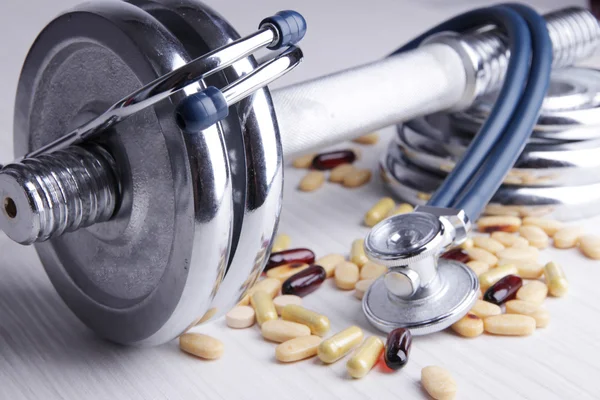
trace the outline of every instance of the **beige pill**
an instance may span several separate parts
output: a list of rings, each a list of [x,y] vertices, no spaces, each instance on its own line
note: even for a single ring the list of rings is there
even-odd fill
[[[491,316],[484,319],[484,328],[486,332],[498,335],[515,336],[524,336],[531,335],[534,331],[536,327],[536,322],[534,318],[530,316],[511,314],[501,314],[503,315]]]
[[[497,253],[499,251],[504,249],[506,247],[502,243],[490,237],[484,236],[475,236],[473,239],[474,246],[485,250],[493,254]]]
[[[453,330],[461,336],[470,338],[478,336],[482,334],[484,330],[484,326],[483,321],[480,317],[472,313],[468,313],[467,315],[452,325],[451,328]]]
[[[179,337],[179,345],[181,350],[198,357],[209,360],[214,360],[220,358],[224,351],[224,344],[219,340],[210,336],[198,333],[185,333]]]
[[[555,297],[561,297],[565,295],[568,291],[569,285],[563,270],[560,265],[554,262],[550,262],[545,265],[544,270],[544,274],[548,288],[550,294]]]
[[[354,289],[355,285],[359,280],[359,269],[357,265],[351,262],[344,261],[335,267],[335,282],[337,287],[343,290],[349,290]]]
[[[421,370],[421,384],[428,394],[435,400],[451,400],[456,397],[457,387],[455,380],[447,370],[438,366],[427,366]]]
[[[362,280],[371,279],[375,279],[387,272],[388,268],[382,265],[377,264],[370,261],[363,265],[363,266],[360,270],[360,279]]]
[[[393,199],[389,197],[383,197],[370,209],[369,209],[365,215],[364,220],[365,226],[372,227],[383,220],[395,207],[395,203]]]
[[[271,320],[276,320],[278,317],[277,312],[273,303],[271,295],[263,291],[255,291],[251,296],[251,301],[253,308],[254,306],[256,320],[260,327],[264,322]]]
[[[498,263],[498,258],[488,251],[480,248],[475,247],[473,248],[465,250],[471,260],[483,262],[487,264],[491,267],[493,267]]]
[[[515,265],[511,264],[507,264],[490,270],[480,275],[479,278],[481,289],[484,291],[502,278],[508,275],[517,275],[518,271]]]
[[[497,232],[492,232],[490,237],[495,240],[496,240],[502,244],[506,247],[512,247],[518,244],[528,246],[529,244],[526,239],[511,233],[499,231],[495,231]]]
[[[326,272],[327,278],[334,276],[335,266],[344,261],[345,261],[345,257],[340,254],[330,254],[320,258],[316,260],[315,264],[320,266],[324,268]]]
[[[371,336],[365,340],[348,361],[346,365],[347,370],[350,376],[356,379],[366,376],[376,363],[378,360],[384,348],[384,343],[379,337]]]
[[[263,323],[261,327],[261,334],[266,339],[275,342],[280,343],[299,337],[310,336],[311,332],[309,327],[295,322],[283,320],[270,320]]]
[[[363,332],[358,326],[352,326],[346,329],[323,341],[318,347],[317,354],[321,361],[325,363],[332,363],[338,360],[350,352],[350,351],[361,343],[363,339]]]
[[[377,143],[379,139],[379,134],[375,132],[365,135],[361,136],[357,138],[353,139],[353,142],[366,145],[373,145]]]
[[[530,246],[525,248],[519,248],[513,247],[507,248],[498,252],[497,255],[500,261],[500,266],[504,263],[521,262],[521,263],[528,262],[537,262],[539,255],[539,250],[534,247]]]
[[[548,292],[548,287],[542,282],[536,280],[528,283],[523,286],[517,291],[516,298],[520,300],[527,301],[534,303],[540,304],[546,299]]]
[[[352,172],[356,169],[352,164],[341,164],[332,169],[329,176],[329,181],[335,183],[342,183],[344,179],[345,176]]]
[[[467,238],[464,242],[460,244],[460,248],[461,248],[464,250],[470,249],[474,247],[474,242],[472,238]]]
[[[536,322],[536,328],[544,328],[549,324],[550,318],[549,312],[538,304],[526,301],[520,300],[509,300],[505,305],[507,314],[515,314],[526,315],[530,316],[534,318]]]
[[[355,288],[354,296],[357,298],[362,300],[363,297],[366,292],[374,280],[372,279],[364,279],[366,280],[361,280],[356,283]]]
[[[390,216],[404,214],[409,213],[414,211],[414,207],[411,205],[407,203],[403,203],[399,205],[399,206],[389,212],[388,216]]]
[[[517,217],[511,216],[488,216],[480,218],[477,222],[478,230],[483,233],[488,233],[496,231],[511,232],[517,232],[521,224],[521,219]]]
[[[250,327],[254,325],[255,321],[255,312],[253,308],[249,306],[237,306],[232,309],[226,314],[226,324],[231,328],[238,329],[242,329]]]
[[[579,237],[578,242],[579,248],[583,254],[589,258],[597,260],[600,259],[600,236],[594,235],[586,235]]]
[[[549,238],[547,234],[540,227],[533,225],[526,225],[519,228],[519,232],[521,236],[527,239],[531,246],[539,249],[543,249],[549,246]]]
[[[296,168],[310,168],[312,165],[313,160],[316,154],[315,153],[311,153],[299,157],[293,160],[292,165]]]
[[[299,188],[301,191],[310,192],[314,191],[322,187],[325,181],[325,173],[321,171],[311,170],[303,177],[299,184]]]
[[[263,291],[269,294],[273,298],[278,294],[281,288],[282,283],[279,279],[273,278],[266,278],[259,281],[248,291],[249,297],[255,292],[259,291]]]
[[[292,339],[278,345],[275,351],[276,359],[281,362],[292,362],[302,360],[317,355],[317,349],[322,340],[322,337],[312,335],[310,336],[305,336]]]
[[[480,261],[468,261],[466,265],[470,267],[475,273],[478,276],[487,271],[490,269],[490,265],[484,262]]]
[[[563,223],[559,221],[551,219],[540,218],[532,217],[527,217],[522,220],[522,224],[526,226],[531,225],[536,226],[542,229],[548,236],[552,237],[557,232],[563,228]]]
[[[350,256],[350,261],[360,267],[364,265],[369,261],[366,255],[364,248],[364,239],[357,239],[352,242]]]
[[[299,323],[308,326],[314,335],[322,336],[328,332],[330,328],[330,320],[325,316],[297,305],[288,305],[283,308],[281,315],[282,319],[285,320]]]
[[[518,262],[514,263],[518,270],[518,274],[521,278],[528,279],[537,279],[542,276],[543,272],[543,265],[536,262],[527,261],[529,262],[520,263]]]
[[[469,313],[473,314],[481,318],[485,318],[490,316],[499,315],[503,312],[499,306],[489,302],[481,300],[477,300],[476,304],[470,309]]]
[[[353,188],[358,187],[364,185],[370,181],[372,175],[370,170],[366,169],[355,169],[344,176],[343,183],[344,187]]]
[[[578,226],[570,226],[561,229],[555,233],[553,237],[554,241],[553,243],[555,248],[564,249],[576,247],[579,237],[583,235],[585,231],[582,227]]]
[[[292,264],[287,264],[276,267],[269,270],[266,272],[268,278],[272,278],[280,280],[282,282],[286,280],[297,273],[309,267],[309,265],[304,263],[290,263]]]
[[[284,307],[289,304],[302,305],[302,298],[298,296],[294,295],[281,295],[274,298],[273,301],[274,304],[278,314],[281,315],[281,313]]]
[[[289,248],[291,243],[291,239],[289,235],[283,234],[279,234],[275,237],[271,251],[273,252],[277,252],[285,250]]]

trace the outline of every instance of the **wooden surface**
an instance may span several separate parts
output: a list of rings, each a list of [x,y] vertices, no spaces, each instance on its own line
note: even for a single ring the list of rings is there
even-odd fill
[[[552,319],[549,327],[526,338],[482,337],[468,340],[446,332],[415,338],[409,366],[397,374],[385,374],[376,369],[363,380],[353,381],[346,376],[344,360],[327,367],[313,359],[290,365],[279,365],[274,358],[274,344],[264,341],[256,327],[245,330],[229,330],[222,320],[196,329],[221,339],[226,345],[225,356],[218,361],[206,362],[181,353],[174,342],[155,348],[126,348],[109,344],[97,338],[75,318],[54,291],[42,268],[33,248],[17,246],[0,233],[0,399],[261,399],[299,399],[426,398],[419,385],[421,367],[440,364],[450,370],[458,384],[460,399],[600,399],[600,363],[598,287],[600,283],[600,263],[587,260],[576,250],[559,251],[551,249],[542,252],[542,261],[555,260],[563,265],[572,287],[566,298],[546,300]],[[363,214],[385,191],[378,178],[362,189],[348,190],[330,183],[314,194],[298,193],[295,187],[304,172],[288,169],[286,173],[285,203],[280,231],[291,234],[294,246],[309,246],[319,255],[335,252],[348,253],[351,240],[364,236],[368,230],[360,224]],[[0,138],[0,154],[4,162],[12,156],[10,132],[14,87],[25,51],[35,34],[52,15],[73,3],[68,1],[34,2],[24,1],[2,5],[0,42],[10,55],[0,66],[1,98],[0,123],[4,131]],[[426,26],[467,6],[466,2],[457,2],[453,9],[443,2],[424,2],[436,6],[428,9],[413,2],[390,1],[381,3],[373,12],[385,22],[393,22],[384,10],[392,11],[399,24],[405,23],[398,40],[382,39],[368,30],[365,40],[373,40],[375,48],[366,48],[364,54],[338,54],[316,39],[326,33],[326,27],[315,23],[312,37],[307,38],[306,55],[315,57],[299,75],[303,78],[372,59]],[[333,333],[354,323],[363,327],[368,334],[380,334],[370,327],[352,293],[336,290],[331,280],[305,299],[305,304],[330,316]],[[244,19],[232,0],[216,6],[247,33],[260,17],[280,8],[294,8],[294,2],[281,3],[271,0],[256,5]],[[362,146],[364,155],[358,165],[376,170],[377,160],[386,142],[385,138],[375,147]],[[321,11],[333,17],[335,7],[315,1],[298,2],[300,10],[318,19]],[[344,2],[351,24],[363,10],[362,2]],[[589,231],[600,235],[600,217],[580,222]],[[412,15],[424,16],[426,21],[418,25],[407,16],[409,3]],[[545,10],[564,1],[537,1]],[[349,29],[345,33],[358,40],[358,34]],[[341,48],[349,48],[351,41],[340,41]],[[392,128],[383,133],[389,138]]]

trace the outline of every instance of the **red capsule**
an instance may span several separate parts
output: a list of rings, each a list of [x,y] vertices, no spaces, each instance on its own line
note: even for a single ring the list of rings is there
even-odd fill
[[[509,275],[502,278],[488,289],[483,296],[483,300],[498,305],[500,305],[507,301],[515,298],[517,291],[522,287],[522,280],[519,276],[513,275]]]
[[[320,285],[326,280],[326,272],[323,267],[316,265],[311,265],[311,266],[297,273],[286,280],[282,285],[281,290],[282,294],[294,295],[303,297],[311,293],[320,287]]]
[[[388,334],[386,344],[384,356],[385,362],[388,367],[393,370],[399,370],[407,364],[409,357],[412,341],[412,336],[409,330],[404,328],[398,328],[393,330]]]
[[[315,254],[311,250],[304,248],[298,248],[294,249],[290,249],[278,252],[272,253],[269,257],[264,272],[270,269],[281,265],[295,263],[310,264],[314,263],[315,259]]]
[[[340,151],[335,151],[324,153],[319,154],[313,158],[312,165],[313,168],[319,170],[327,170],[332,169],[339,165],[344,164],[348,164],[353,163],[356,159],[356,154],[351,150],[338,150]]]
[[[454,248],[442,254],[441,258],[458,261],[464,263],[470,262],[470,258],[468,254],[461,248]]]

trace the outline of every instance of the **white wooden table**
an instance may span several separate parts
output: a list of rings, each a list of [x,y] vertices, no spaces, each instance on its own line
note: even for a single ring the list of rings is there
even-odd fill
[[[353,381],[345,374],[345,361],[326,367],[313,359],[290,365],[279,365],[274,358],[274,344],[263,341],[257,329],[230,330],[222,320],[196,329],[224,340],[226,347],[225,355],[219,361],[205,362],[181,353],[174,342],[155,348],[125,348],[107,343],[97,338],[75,318],[54,291],[32,247],[20,247],[0,233],[0,399],[187,399],[222,398],[253,399],[266,398],[281,399],[338,398],[343,399],[426,398],[419,384],[421,367],[434,364],[447,367],[458,382],[459,398],[532,399],[600,399],[599,291],[600,265],[581,256],[577,250],[559,251],[551,249],[542,252],[543,261],[556,260],[564,266],[571,285],[570,293],[564,299],[549,299],[546,303],[552,318],[550,326],[527,338],[481,337],[469,340],[446,332],[415,338],[410,363],[400,373],[386,374],[376,370],[362,380]],[[402,1],[396,0],[363,2],[285,1],[268,0],[243,2],[210,1],[243,32],[250,32],[262,17],[279,9],[296,8],[307,16],[310,31],[303,46],[307,60],[286,82],[303,79],[380,57],[409,37],[444,17],[485,2],[454,1],[452,6],[442,1]],[[361,226],[362,215],[385,191],[378,178],[364,188],[349,190],[329,184],[314,194],[298,193],[295,188],[303,172],[287,169],[284,210],[280,231],[292,235],[293,245],[310,247],[319,255],[334,252],[347,253],[352,240],[365,235],[367,228]],[[5,55],[0,65],[0,124],[4,132],[1,136],[0,159],[4,161],[11,159],[13,95],[21,63],[34,36],[54,14],[76,2],[72,1],[23,0],[19,2],[4,2],[0,7],[0,43]],[[329,280],[316,292],[305,298],[305,305],[329,315],[334,332],[356,323],[370,334],[380,334],[368,324],[351,292],[338,291]],[[383,131],[384,140],[377,146],[363,149],[364,155],[358,164],[376,170],[377,160],[392,130]],[[544,11],[565,4],[563,0],[534,1]],[[600,217],[581,222],[591,232],[600,234]],[[328,30],[326,23],[332,17],[338,25],[334,33]]]

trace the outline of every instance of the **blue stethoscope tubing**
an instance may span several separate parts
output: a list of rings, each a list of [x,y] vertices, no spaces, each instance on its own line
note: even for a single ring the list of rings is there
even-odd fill
[[[486,25],[496,25],[506,36],[510,55],[506,75],[497,100],[488,117],[471,143],[462,158],[428,202],[431,206],[463,209],[472,220],[477,219],[516,161],[524,148],[538,119],[540,111],[549,83],[553,57],[551,41],[544,18],[530,7],[519,4],[503,4],[470,11],[444,22],[421,35],[393,53],[395,54],[417,48],[428,36],[447,31],[462,32],[480,28]]]

